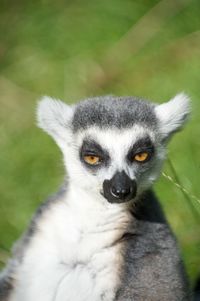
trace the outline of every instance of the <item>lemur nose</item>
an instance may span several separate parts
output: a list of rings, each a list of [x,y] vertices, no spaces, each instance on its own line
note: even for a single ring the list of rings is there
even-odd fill
[[[103,184],[103,194],[106,199],[111,203],[120,203],[128,201],[134,198],[136,194],[137,187],[136,182],[129,177],[123,170],[122,172],[118,172],[114,175],[112,179],[108,180],[105,180]]]
[[[130,193],[131,191],[130,187],[119,189],[121,188],[116,188],[114,185],[110,190],[112,195],[117,198],[121,199],[125,199]]]

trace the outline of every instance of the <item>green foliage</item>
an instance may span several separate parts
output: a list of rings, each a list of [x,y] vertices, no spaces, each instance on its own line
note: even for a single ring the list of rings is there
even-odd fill
[[[200,102],[199,76],[200,64],[200,1],[175,0],[150,1],[112,0],[40,1],[36,1],[1,1],[0,20],[0,66],[1,70],[0,81],[0,155],[0,263],[3,265],[9,253],[10,247],[26,227],[35,209],[43,199],[56,190],[63,178],[64,173],[61,155],[52,140],[35,127],[35,109],[36,101],[40,95],[47,94],[64,100],[71,103],[88,96],[101,94],[132,95],[139,95],[159,102],[164,101],[183,90],[192,97],[193,114],[188,127],[171,142],[169,154],[182,186],[200,198],[200,187],[199,183],[200,159],[199,153],[200,145]],[[179,240],[189,275],[193,282],[199,272],[200,262],[200,251],[199,220],[195,217],[185,197],[176,186],[161,177],[156,188],[171,225]],[[196,214],[200,214],[200,203],[190,198]],[[165,172],[174,176],[170,166],[166,163]]]

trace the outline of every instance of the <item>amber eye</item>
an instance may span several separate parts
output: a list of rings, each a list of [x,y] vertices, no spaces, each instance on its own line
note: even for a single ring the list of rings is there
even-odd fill
[[[85,162],[91,165],[96,165],[100,163],[100,157],[99,156],[91,155],[85,155],[83,158]]]
[[[139,153],[134,156],[134,160],[138,162],[142,162],[146,161],[149,157],[149,153],[145,152],[140,152],[142,153]]]

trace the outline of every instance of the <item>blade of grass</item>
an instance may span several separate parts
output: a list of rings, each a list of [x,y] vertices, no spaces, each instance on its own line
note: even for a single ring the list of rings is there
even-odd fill
[[[176,183],[178,183],[178,184],[183,195],[187,203],[189,208],[191,211],[193,215],[195,220],[196,220],[199,225],[200,223],[200,216],[198,212],[193,204],[193,203],[190,197],[183,188],[183,185],[182,185],[179,177],[177,173],[171,160],[171,159],[168,158],[167,161],[169,167],[172,173]]]

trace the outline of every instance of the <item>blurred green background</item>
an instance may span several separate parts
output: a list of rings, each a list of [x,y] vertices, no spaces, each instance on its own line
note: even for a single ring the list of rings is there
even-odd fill
[[[164,170],[190,192],[200,198],[200,46],[200,1],[179,0],[109,0],[21,1],[0,1],[0,155],[0,267],[4,265],[10,253],[10,248],[26,227],[34,211],[44,198],[56,190],[62,181],[64,173],[61,154],[54,142],[35,125],[35,109],[38,97],[46,94],[72,103],[89,96],[108,94],[125,95],[137,95],[158,102],[166,101],[177,93],[183,90],[192,97],[193,114],[187,128],[175,137],[169,147],[169,157],[172,164],[166,163]],[[193,284],[200,270],[200,202],[191,197],[187,198],[182,191],[161,175],[156,189],[171,225],[178,238],[189,276]]]

